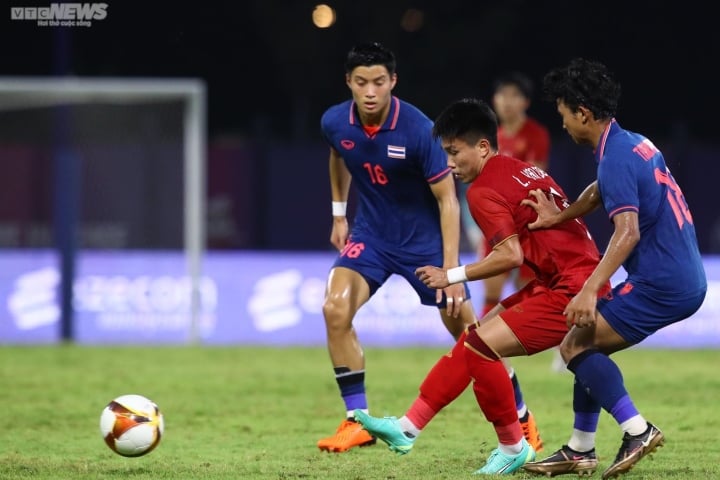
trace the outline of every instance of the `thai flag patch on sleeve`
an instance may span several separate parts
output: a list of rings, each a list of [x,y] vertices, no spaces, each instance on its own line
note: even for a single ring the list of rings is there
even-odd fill
[[[406,158],[406,149],[404,146],[400,146],[388,145],[387,150],[387,154],[389,158],[404,159]]]

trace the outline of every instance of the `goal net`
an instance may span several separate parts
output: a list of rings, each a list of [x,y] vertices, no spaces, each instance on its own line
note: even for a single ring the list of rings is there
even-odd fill
[[[198,79],[78,78],[0,77],[0,173],[0,252],[15,259],[55,251],[56,267],[39,264],[38,268],[23,267],[12,279],[17,287],[7,295],[8,311],[20,331],[40,327],[59,328],[66,340],[75,340],[78,334],[75,311],[78,302],[118,302],[121,296],[127,304],[133,294],[133,305],[116,306],[118,311],[167,308],[170,295],[187,297],[175,300],[174,321],[178,322],[178,334],[197,341],[202,267],[205,239],[204,219],[206,132],[206,95],[204,83]],[[86,255],[117,251],[128,253],[153,252],[158,255],[132,256],[145,265],[123,287],[118,283],[105,287],[103,299],[88,292],[89,286],[76,284],[77,267]],[[181,290],[138,285],[137,279],[151,274],[156,278],[183,278]],[[162,261],[163,254],[176,251],[184,252],[183,272],[177,273],[177,266]],[[147,311],[132,318],[134,322],[148,322]],[[85,297],[77,299],[78,288],[84,288]],[[57,293],[47,291],[57,283]],[[114,316],[119,321],[132,317]],[[46,297],[56,295],[55,301]]]

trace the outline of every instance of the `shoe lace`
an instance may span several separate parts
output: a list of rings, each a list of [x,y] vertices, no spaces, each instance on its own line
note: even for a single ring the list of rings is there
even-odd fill
[[[344,420],[336,430],[336,434],[338,434],[347,430],[355,425],[357,423],[351,420]]]
[[[490,465],[494,464],[497,460],[501,453],[498,449],[495,449],[487,460],[487,464]]]
[[[535,448],[541,448],[543,443],[537,430],[532,428],[529,422],[521,422],[521,425],[524,438]]]

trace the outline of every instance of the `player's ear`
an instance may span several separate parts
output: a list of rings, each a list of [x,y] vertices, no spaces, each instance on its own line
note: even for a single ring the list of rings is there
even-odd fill
[[[391,76],[391,88],[392,90],[395,86],[397,82],[398,78],[397,73],[393,73]]]
[[[346,85],[350,88],[351,84],[351,77],[349,73],[346,73],[345,76]]]
[[[479,148],[481,153],[483,157],[485,157],[489,156],[492,151],[492,149],[490,145],[489,140],[485,138],[481,138],[476,144],[476,148]]]
[[[592,119],[594,118],[594,116],[590,110],[583,106],[579,106],[578,109],[578,113],[579,117],[582,122],[582,123],[586,123]]]

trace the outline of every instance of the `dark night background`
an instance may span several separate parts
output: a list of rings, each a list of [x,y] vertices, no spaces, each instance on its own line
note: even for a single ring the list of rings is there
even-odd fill
[[[624,87],[617,119],[623,127],[646,134],[664,153],[693,210],[703,251],[720,252],[720,218],[714,205],[705,203],[720,171],[720,147],[715,116],[719,106],[717,65],[720,53],[716,22],[701,2],[608,2],[495,0],[481,1],[328,1],[337,13],[337,21],[328,29],[316,29],[310,18],[317,1],[159,2],[130,2],[107,0],[107,18],[87,28],[52,28],[10,20],[10,6],[47,6],[50,2],[21,2],[12,0],[0,14],[1,75],[27,76],[56,75],[143,77],[198,77],[205,80],[208,91],[208,124],[209,158],[208,195],[229,194],[235,233],[226,238],[208,238],[211,248],[329,249],[329,189],[327,185],[326,147],[320,142],[319,119],[325,108],[349,97],[342,66],[346,51],[355,43],[370,40],[386,43],[397,54],[399,81],[394,93],[423,109],[432,119],[448,102],[467,94],[489,99],[493,78],[507,70],[525,70],[538,84],[547,70],[578,56],[600,59],[614,71]],[[548,126],[554,139],[550,171],[573,197],[595,177],[591,153],[569,142],[553,106],[536,98],[529,112]],[[413,33],[400,28],[403,15],[411,8],[423,11],[422,27]],[[590,222],[602,244],[608,221],[598,218]],[[229,154],[228,145],[239,145],[237,155]]]

